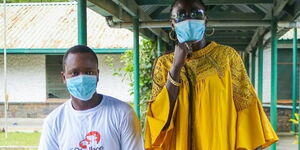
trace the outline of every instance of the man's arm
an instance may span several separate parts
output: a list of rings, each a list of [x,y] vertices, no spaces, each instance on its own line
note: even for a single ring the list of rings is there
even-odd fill
[[[121,141],[120,146],[121,144],[121,150],[144,150],[143,139],[141,133],[141,129],[139,121],[135,113],[131,108],[130,110],[126,115],[124,118],[120,118],[123,120],[121,124]]]
[[[48,119],[45,119],[43,127],[42,134],[40,139],[39,148],[37,149],[42,150],[58,150],[59,148],[56,138],[56,136],[54,136],[53,128],[50,127],[48,123]]]

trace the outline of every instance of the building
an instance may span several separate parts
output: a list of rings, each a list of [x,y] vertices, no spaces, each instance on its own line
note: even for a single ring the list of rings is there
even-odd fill
[[[62,69],[62,56],[67,49],[77,44],[77,4],[73,2],[65,3],[27,3],[7,4],[7,73],[7,84],[9,107],[9,117],[43,117],[48,114],[51,110],[69,98],[69,95],[64,85],[60,76]],[[117,69],[122,67],[120,60],[121,54],[127,50],[132,48],[133,39],[132,32],[126,29],[113,29],[108,26],[104,17],[89,9],[87,10],[88,32],[87,30],[88,46],[94,49],[97,54],[99,60],[100,80],[97,89],[98,92],[116,97],[127,102],[133,101],[133,97],[129,93],[129,81],[118,76],[112,76]],[[0,58],[0,107],[3,106],[3,61],[3,36],[1,36],[0,45],[0,49],[1,53]],[[1,9],[0,14],[0,27],[1,35],[3,35],[3,12]],[[110,59],[106,57],[113,58],[113,67],[110,67],[106,61]],[[3,116],[3,111],[0,111],[0,116]]]

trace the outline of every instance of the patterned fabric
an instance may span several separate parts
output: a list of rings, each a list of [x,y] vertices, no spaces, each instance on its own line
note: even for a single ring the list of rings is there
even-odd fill
[[[252,85],[247,75],[243,62],[238,54],[233,48],[212,42],[204,48],[193,52],[190,58],[187,59],[185,65],[180,72],[181,84],[174,109],[171,115],[170,112],[169,93],[166,84],[168,73],[172,66],[174,53],[166,54],[158,58],[153,69],[153,79],[152,98],[150,101],[146,117],[146,123],[145,144],[146,150],[216,150],[231,150],[235,149],[252,150],[260,146],[264,148],[277,141],[278,138],[265,114]],[[163,129],[170,115],[171,121],[167,129]]]
[[[195,87],[195,84],[211,75],[216,74],[220,77],[224,77],[224,72],[228,66],[230,70],[232,78],[233,93],[233,97],[237,111],[240,111],[250,106],[253,102],[252,98],[256,96],[256,94],[252,89],[251,91],[252,86],[248,77],[242,60],[237,52],[232,48],[213,42],[203,49],[193,53],[182,70],[181,75],[183,81],[188,82],[188,76],[192,83]],[[174,54],[171,53],[160,57],[155,63],[153,71],[153,76],[152,101],[159,94],[163,87],[166,83],[167,79],[167,70],[170,71],[172,63]]]

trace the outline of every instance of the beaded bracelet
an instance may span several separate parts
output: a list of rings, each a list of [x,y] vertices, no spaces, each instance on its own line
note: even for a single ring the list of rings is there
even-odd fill
[[[170,74],[170,72],[168,72],[168,80],[174,85],[178,87],[181,85],[181,82],[178,82],[174,80]]]

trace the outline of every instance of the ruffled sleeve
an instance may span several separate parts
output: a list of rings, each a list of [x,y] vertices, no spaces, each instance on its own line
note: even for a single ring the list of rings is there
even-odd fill
[[[264,148],[269,146],[279,140],[269,121],[262,107],[255,91],[248,77],[242,60],[240,56],[233,50],[232,55],[230,62],[231,72],[232,77],[233,97],[237,112],[236,147],[236,149],[241,149],[252,150],[260,146]]]
[[[173,120],[172,118],[168,128],[164,130],[163,129],[168,119],[170,107],[169,98],[167,89],[165,85],[167,80],[167,76],[168,70],[161,62],[159,58],[155,64],[153,75],[152,99],[152,100],[149,105],[148,108],[146,116],[146,125],[145,142],[145,146],[146,150],[153,150],[168,149],[169,144],[172,136],[174,126],[173,124]],[[174,116],[175,111],[176,113],[177,104],[175,104],[173,115]]]

